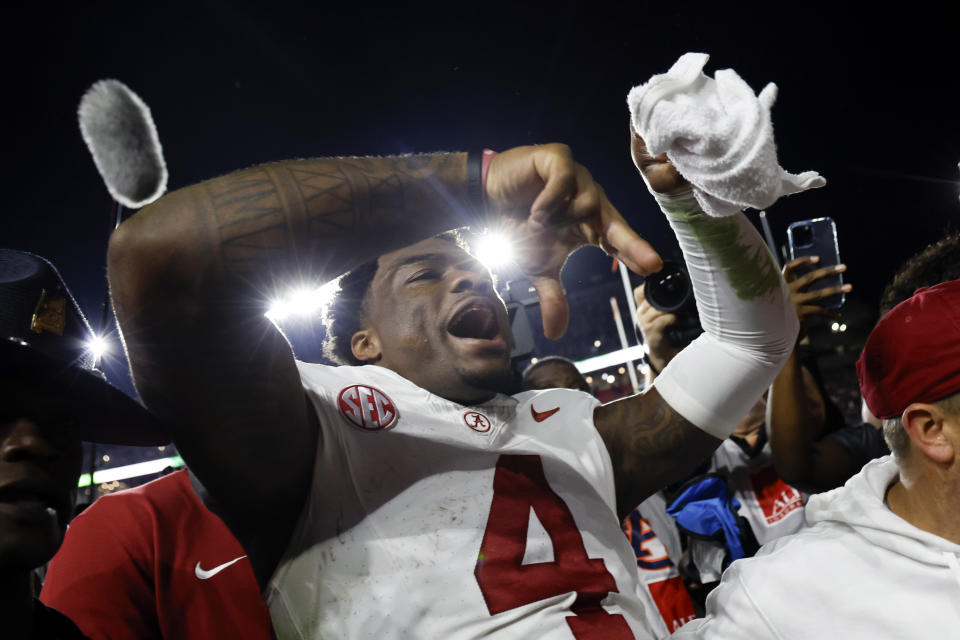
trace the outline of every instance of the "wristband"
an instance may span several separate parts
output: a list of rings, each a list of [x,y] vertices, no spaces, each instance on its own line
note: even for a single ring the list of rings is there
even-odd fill
[[[475,221],[485,221],[484,208],[486,201],[486,181],[492,159],[498,153],[489,149],[485,149],[481,152],[467,152],[467,193],[469,202],[474,212],[473,217]]]
[[[653,365],[649,352],[645,352],[642,359],[648,368],[652,371],[654,375],[659,376],[661,372]]]
[[[482,161],[482,154],[471,150],[467,155],[466,179],[467,185],[467,194],[470,205],[478,211],[482,208],[484,201]]]
[[[488,149],[484,149],[482,154],[481,169],[481,185],[483,201],[485,202],[486,198],[486,186],[488,173],[493,157],[497,155],[498,152]]]

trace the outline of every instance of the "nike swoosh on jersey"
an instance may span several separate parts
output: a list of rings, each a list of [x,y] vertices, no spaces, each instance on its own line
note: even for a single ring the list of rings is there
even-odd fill
[[[531,403],[531,412],[533,419],[537,422],[541,422],[558,412],[561,408],[559,406],[547,411],[541,412],[536,411]]]
[[[208,570],[203,570],[198,562],[195,568],[195,573],[196,577],[202,580],[208,579],[247,556],[245,555],[239,557]]]

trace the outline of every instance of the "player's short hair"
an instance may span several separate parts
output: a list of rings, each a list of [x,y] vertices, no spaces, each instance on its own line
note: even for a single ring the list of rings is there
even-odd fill
[[[379,266],[379,257],[362,264],[341,276],[338,282],[339,289],[327,309],[324,318],[326,333],[323,344],[323,353],[326,358],[341,365],[361,365],[365,363],[353,355],[351,344],[352,336],[363,328],[371,284]],[[466,251],[467,247],[461,234],[456,229],[439,234],[435,237],[450,241]]]
[[[911,297],[918,288],[932,286],[948,281],[960,279],[960,232],[951,231],[944,237],[910,258],[904,263],[884,289],[880,303],[880,315],[883,316],[899,303]]]
[[[899,461],[905,459],[909,449],[910,441],[909,435],[901,422],[900,415],[882,420],[884,438],[889,448]],[[932,404],[951,416],[960,417],[960,391],[930,404]]]
[[[365,305],[367,294],[378,267],[378,258],[362,264],[341,276],[338,283],[339,289],[326,311],[325,320],[326,333],[323,344],[323,354],[330,360],[342,365],[360,365],[364,363],[353,355],[350,342],[353,335],[362,328],[361,323],[365,313]]]

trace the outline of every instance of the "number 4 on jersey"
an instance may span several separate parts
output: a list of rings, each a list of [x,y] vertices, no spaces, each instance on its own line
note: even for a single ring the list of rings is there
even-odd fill
[[[494,478],[492,503],[474,574],[491,615],[566,593],[576,592],[577,597],[566,620],[577,640],[611,640],[632,639],[633,635],[623,616],[606,612],[600,604],[609,592],[618,592],[614,577],[607,571],[603,560],[588,557],[582,538],[568,507],[547,483],[540,457],[536,455],[501,455],[498,461]],[[554,552],[554,561],[522,564],[527,544],[527,532],[531,507],[550,537]]]

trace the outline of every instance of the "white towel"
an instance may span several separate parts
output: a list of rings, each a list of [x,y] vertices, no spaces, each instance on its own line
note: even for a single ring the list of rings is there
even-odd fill
[[[667,73],[653,76],[647,83],[633,88],[627,98],[634,127],[644,140],[650,153],[655,156],[665,152],[682,175],[693,185],[696,198],[705,212],[716,217],[731,215],[747,207],[762,209],[769,207],[782,196],[825,185],[827,181],[812,170],[796,175],[787,172],[778,164],[770,110],[776,98],[777,86],[770,82],[757,97],[751,89],[733,69],[718,70],[714,80],[701,72],[710,56],[702,53],[687,53],[680,57]]]

